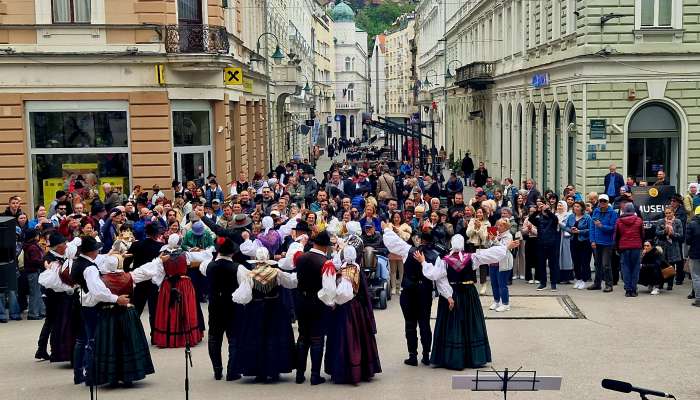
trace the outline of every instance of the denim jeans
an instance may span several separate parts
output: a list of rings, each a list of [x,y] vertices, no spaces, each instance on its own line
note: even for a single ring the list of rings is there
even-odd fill
[[[594,286],[600,286],[602,281],[604,281],[606,286],[612,288],[613,284],[612,268],[611,264],[612,246],[603,245],[597,244],[594,250],[595,275],[594,282]]]
[[[21,320],[21,312],[17,297],[16,291],[7,291],[5,292],[0,292],[0,320],[7,321],[8,319],[8,314],[6,308],[9,312],[9,318],[15,320]]]
[[[695,292],[695,299],[700,302],[700,259],[689,259],[689,265],[690,269],[693,288]]]
[[[641,263],[641,250],[637,249],[632,249],[630,250],[622,250],[620,254],[621,267],[623,275],[624,285],[625,291],[629,291],[636,292],[638,282]]]
[[[509,290],[507,285],[509,276],[511,271],[499,271],[499,267],[496,263],[496,265],[489,265],[489,273],[494,300],[496,302],[500,302],[505,305],[509,305]]]
[[[32,273],[28,273],[27,276],[29,288],[29,294],[28,309],[27,318],[40,318],[45,316],[45,306],[42,297],[41,287],[38,281],[39,274],[37,271]]]

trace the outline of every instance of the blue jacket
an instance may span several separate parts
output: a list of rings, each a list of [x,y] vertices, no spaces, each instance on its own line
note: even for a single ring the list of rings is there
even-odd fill
[[[589,240],[591,227],[593,224],[592,218],[588,214],[584,214],[579,222],[578,229],[578,241],[585,241]],[[574,227],[576,220],[575,214],[572,213],[566,221],[566,225],[563,229],[568,233],[573,234],[571,230]]]
[[[609,206],[606,212],[602,212],[600,208],[596,208],[593,212],[590,233],[590,241],[599,245],[608,246],[614,245],[614,228],[619,214]],[[599,228],[595,224],[595,220],[599,220],[602,224]]]
[[[620,192],[620,188],[625,185],[625,181],[623,176],[616,172],[615,175],[615,183],[614,187],[615,191],[614,197],[619,196]],[[602,193],[607,194],[608,188],[612,174],[608,173],[604,178],[604,187]],[[615,199],[611,198],[610,200],[611,202]]]
[[[458,193],[462,193],[464,188],[461,179],[458,178],[453,181],[448,181],[446,184],[446,188],[449,193],[454,194]]]
[[[219,188],[218,188],[214,191],[213,191],[208,187],[204,193],[206,201],[208,205],[211,205],[211,203],[215,198],[219,199],[222,204],[224,201],[224,196],[223,191]]]

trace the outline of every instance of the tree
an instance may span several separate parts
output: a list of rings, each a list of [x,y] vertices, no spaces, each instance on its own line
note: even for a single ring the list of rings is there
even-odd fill
[[[390,1],[386,1],[377,6],[370,5],[370,6],[359,10],[356,17],[356,25],[368,33],[368,48],[372,49],[372,44],[375,36],[382,33],[390,27],[400,15],[414,11],[414,6],[410,4],[397,4]]]

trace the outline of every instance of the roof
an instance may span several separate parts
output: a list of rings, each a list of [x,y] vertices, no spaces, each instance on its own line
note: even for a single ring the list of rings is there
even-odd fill
[[[332,8],[331,13],[331,17],[334,22],[354,22],[355,13],[350,6],[343,1],[341,1]]]

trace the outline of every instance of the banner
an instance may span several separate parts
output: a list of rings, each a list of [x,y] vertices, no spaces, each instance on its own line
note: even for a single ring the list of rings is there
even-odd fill
[[[635,205],[639,206],[644,222],[645,228],[650,228],[655,221],[664,218],[664,210],[666,206],[670,204],[671,199],[675,193],[675,186],[663,186],[639,187],[632,187],[632,197]]]

